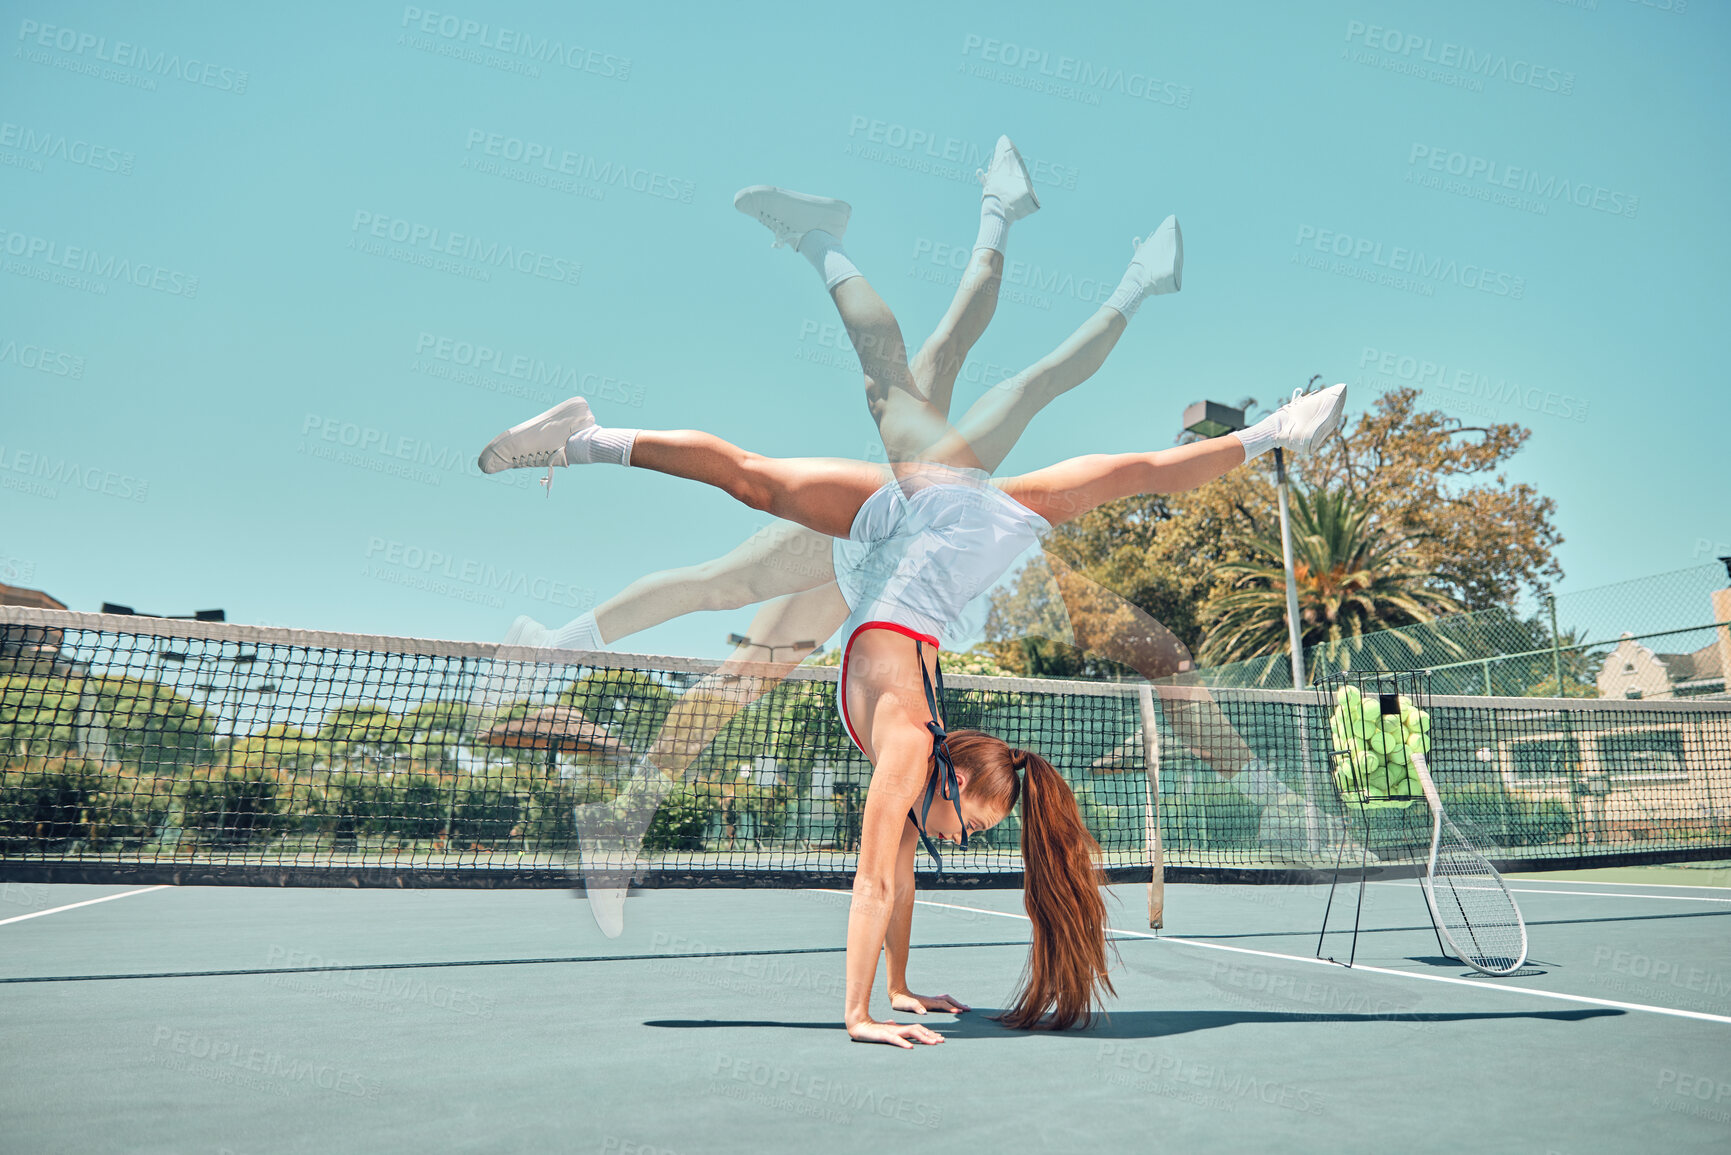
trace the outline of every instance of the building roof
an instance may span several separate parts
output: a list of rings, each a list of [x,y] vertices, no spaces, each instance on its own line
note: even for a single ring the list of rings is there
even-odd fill
[[[43,609],[66,610],[68,606],[42,591],[12,586],[0,582],[0,605],[17,605]]]

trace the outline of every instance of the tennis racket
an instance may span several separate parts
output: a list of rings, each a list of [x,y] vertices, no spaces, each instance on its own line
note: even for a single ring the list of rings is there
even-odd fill
[[[1432,814],[1432,840],[1421,887],[1436,930],[1448,949],[1460,961],[1488,975],[1507,975],[1519,969],[1525,962],[1528,944],[1525,926],[1517,904],[1493,865],[1465,838],[1446,815],[1422,751],[1409,746],[1408,755]],[[1400,714],[1397,695],[1382,694],[1381,712]]]

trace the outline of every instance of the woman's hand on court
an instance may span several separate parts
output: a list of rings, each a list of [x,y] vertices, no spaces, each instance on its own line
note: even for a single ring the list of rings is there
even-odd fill
[[[908,1013],[923,1014],[931,1012],[964,1013],[972,1008],[947,994],[935,996],[921,996],[905,990],[890,992],[891,1004],[894,1010]]]
[[[891,1044],[906,1049],[911,1049],[916,1043],[930,1045],[944,1043],[944,1037],[922,1025],[866,1020],[848,1027],[848,1032],[854,1041]]]

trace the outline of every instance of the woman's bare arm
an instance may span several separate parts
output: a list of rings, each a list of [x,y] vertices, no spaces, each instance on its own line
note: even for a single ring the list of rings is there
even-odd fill
[[[898,861],[908,812],[918,795],[928,767],[930,739],[923,727],[924,697],[917,700],[920,716],[914,716],[915,698],[905,693],[886,692],[877,696],[870,729],[875,767],[863,817],[860,851],[850,906],[847,944],[844,1019],[850,1035],[857,1040],[887,1042],[906,1048],[918,1043],[941,1043],[943,1038],[923,1026],[874,1022],[868,1009],[879,957],[886,943],[895,902]]]

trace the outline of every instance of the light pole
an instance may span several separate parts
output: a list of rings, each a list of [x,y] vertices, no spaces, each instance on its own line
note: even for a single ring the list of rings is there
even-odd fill
[[[803,640],[788,644],[778,645],[772,645],[755,641],[747,636],[735,633],[730,633],[727,639],[729,643],[738,646],[749,646],[768,650],[770,654],[770,661],[774,663],[776,651],[780,649],[803,650],[815,650],[818,644],[816,640]]]
[[[1285,583],[1286,609],[1293,688],[1302,690],[1307,685],[1299,620],[1295,571],[1291,535],[1288,491],[1289,485],[1283,450],[1276,448],[1274,452]],[[1246,428],[1245,411],[1215,402],[1202,400],[1187,407],[1183,414],[1184,429],[1204,437],[1217,437]],[[1319,378],[1313,375],[1312,384]]]

